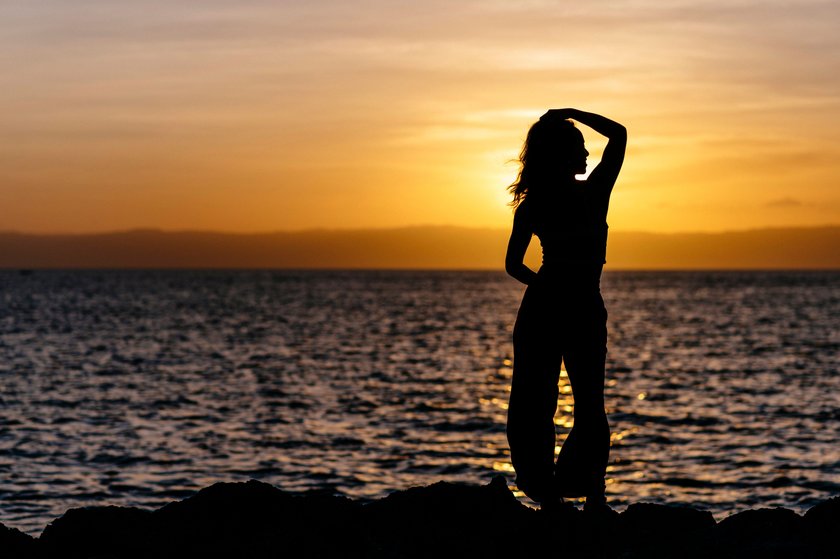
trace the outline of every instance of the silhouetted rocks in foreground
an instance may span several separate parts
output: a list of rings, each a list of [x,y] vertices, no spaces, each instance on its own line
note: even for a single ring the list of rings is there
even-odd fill
[[[38,539],[0,525],[0,558],[162,558],[221,557],[240,558],[309,557],[352,558],[489,557],[508,558],[531,557],[699,558],[772,557],[822,558],[839,557],[840,498],[836,497],[814,506],[804,517],[784,508],[743,511],[716,524],[710,512],[675,506],[636,503],[620,514],[610,511],[588,514],[571,507],[550,513],[532,510],[517,502],[501,478],[483,486],[443,483],[396,492],[370,504],[318,493],[293,495],[261,482],[215,484],[182,501],[171,503],[153,512],[129,507],[93,507],[70,510],[50,524]]]
[[[34,549],[36,540],[30,536],[21,532],[17,529],[9,528],[0,523],[0,556],[5,557],[27,557],[29,551]]]

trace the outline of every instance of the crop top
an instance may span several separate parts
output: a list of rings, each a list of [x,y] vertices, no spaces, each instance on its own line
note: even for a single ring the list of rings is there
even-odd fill
[[[608,198],[597,187],[581,182],[573,185],[552,188],[548,191],[540,192],[539,196],[530,195],[521,203],[521,209],[525,212],[534,234],[539,238],[542,248],[542,257],[543,268],[550,270],[562,269],[564,274],[576,272],[586,272],[586,276],[597,271],[598,277],[605,261],[608,227],[606,220]]]

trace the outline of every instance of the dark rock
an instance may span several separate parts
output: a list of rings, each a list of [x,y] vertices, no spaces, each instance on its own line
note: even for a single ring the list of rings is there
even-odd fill
[[[574,550],[575,555],[586,557],[614,557],[623,546],[623,542],[617,537],[619,518],[620,514],[608,507],[591,510],[586,510],[571,519],[571,523],[555,528],[554,539],[564,542],[563,550],[567,548]]]
[[[293,496],[265,483],[252,480],[246,483],[217,483],[182,501],[169,504],[153,513],[154,538],[159,550],[153,557],[256,557],[273,556],[280,550],[293,556],[319,557],[323,556],[360,557],[362,540],[358,533],[359,510],[362,506],[346,498],[317,494],[302,496]]]
[[[528,520],[536,520],[536,513],[518,502],[507,487],[504,477],[498,476],[487,485],[479,486],[441,482],[425,487],[419,487],[393,493],[385,498],[366,505],[362,511],[368,544],[375,557],[512,557],[515,550],[524,551],[534,542],[530,533]]]
[[[646,503],[639,503],[630,505],[619,517],[618,530],[615,536],[621,541],[623,546],[638,553],[647,550],[644,556],[658,557],[677,556],[685,556],[698,546],[698,542],[716,525],[713,516],[710,512],[687,507]],[[652,549],[658,549],[656,554]]]
[[[796,538],[801,537],[804,526],[804,519],[791,510],[781,508],[748,510],[731,516],[721,521],[717,527],[718,534],[724,538],[739,539],[764,538]]]
[[[834,497],[816,505],[807,511],[804,517],[806,532],[810,540],[814,542],[825,556],[828,557],[830,548],[834,548],[834,557],[840,557],[840,497]]]
[[[805,538],[805,523],[802,517],[790,510],[782,508],[748,510],[729,517],[721,521],[714,530],[714,540],[721,557],[760,557],[764,559],[776,557],[791,557],[804,558],[817,557],[815,549]]]
[[[840,497],[834,497],[814,506],[806,512],[804,517],[807,527],[814,532],[836,537],[840,535]]]
[[[173,502],[153,512],[133,508],[95,507],[71,510],[48,526],[39,540],[0,525],[0,558],[90,559],[246,558],[305,557],[377,558],[472,557],[503,558],[557,556],[634,559],[695,558],[840,558],[836,537],[840,497],[813,507],[804,518],[786,509],[763,509],[739,513],[716,524],[710,513],[677,506],[633,504],[621,516],[612,510],[580,511],[570,505],[537,512],[517,502],[501,476],[484,486],[442,483],[397,492],[366,505],[323,492],[294,495],[260,482],[214,484],[179,502]]]
[[[16,529],[7,527],[0,522],[0,556],[9,559],[25,558],[32,557],[35,552],[36,540],[32,537]]]
[[[67,558],[78,558],[114,556],[131,556],[136,550],[137,543],[145,540],[148,536],[151,513],[145,510],[128,507],[106,506],[71,509],[47,526],[39,539],[41,551],[48,556]]]
[[[687,507],[646,503],[639,503],[630,505],[619,517],[623,536],[629,538],[644,538],[652,536],[657,533],[670,538],[680,538],[686,535],[703,531],[715,526],[715,521],[713,516],[710,512]]]
[[[441,481],[432,485],[394,492],[382,499],[373,502],[363,507],[366,514],[386,517],[396,512],[421,517],[433,522],[453,521],[482,524],[485,520],[496,517],[532,512],[517,500],[509,490],[503,477],[497,475],[489,484],[482,486],[463,484],[455,484]]]

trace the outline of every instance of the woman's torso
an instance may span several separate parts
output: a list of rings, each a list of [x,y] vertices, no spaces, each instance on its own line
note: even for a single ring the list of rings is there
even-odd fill
[[[596,186],[583,181],[577,181],[573,184],[553,186],[537,195],[530,194],[523,203],[533,232],[539,238],[542,248],[542,265],[539,274],[554,283],[578,284],[582,286],[598,286],[602,269],[605,262],[608,226],[606,222],[608,199]]]

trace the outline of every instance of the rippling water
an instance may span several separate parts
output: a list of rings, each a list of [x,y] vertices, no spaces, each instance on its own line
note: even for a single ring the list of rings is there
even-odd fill
[[[67,508],[95,504],[120,504],[156,507],[214,482],[259,478],[288,490],[322,489],[364,499],[439,479],[484,483],[499,471],[513,481],[504,432],[505,410],[511,373],[511,330],[523,287],[498,272],[41,272],[30,273],[0,272],[0,522],[35,534]],[[614,435],[607,494],[615,509],[640,500],[705,507],[718,515],[756,506],[785,506],[801,512],[820,499],[840,493],[840,377],[837,370],[840,273],[607,273],[601,285],[610,315],[607,402]],[[565,377],[556,421],[561,438],[571,426],[573,403]]]

